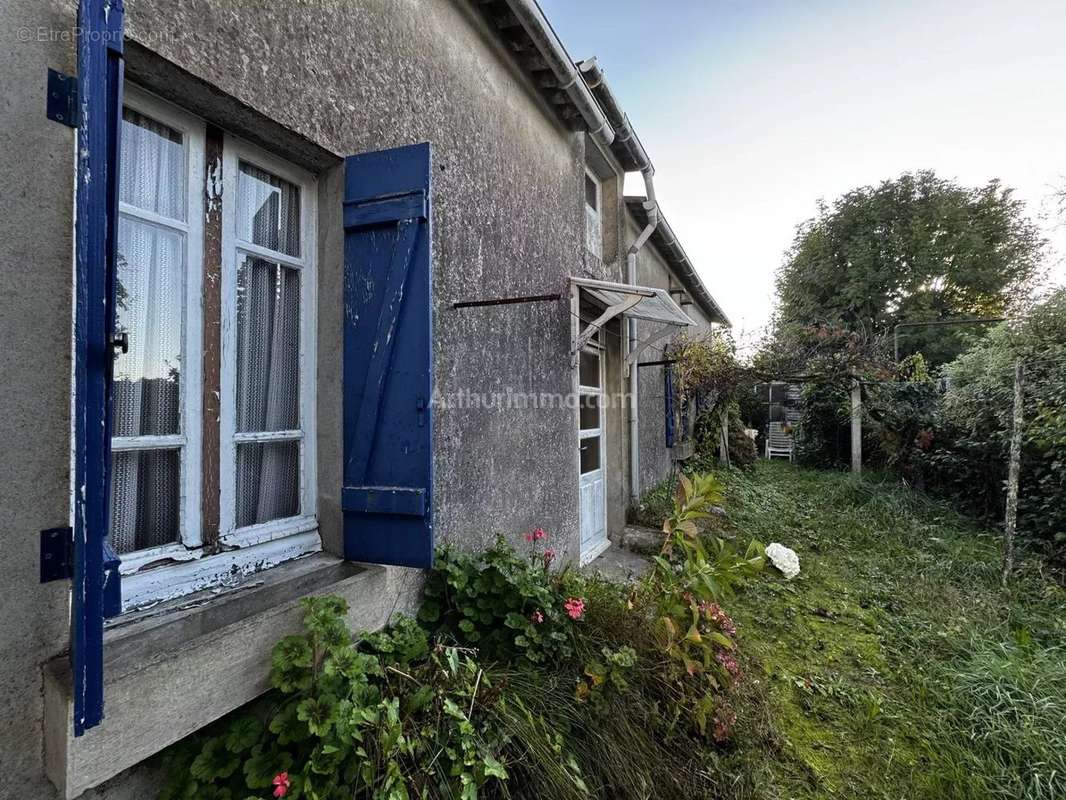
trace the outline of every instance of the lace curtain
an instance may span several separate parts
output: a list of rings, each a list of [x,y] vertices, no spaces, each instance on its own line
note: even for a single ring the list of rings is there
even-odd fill
[[[299,514],[300,459],[299,370],[300,272],[267,259],[242,255],[238,265],[236,420],[237,433],[294,432],[283,440],[237,443],[235,524],[240,527]],[[300,255],[300,217],[298,188],[251,165],[241,163],[238,191],[238,236],[286,255]]]
[[[184,219],[184,154],[181,133],[126,108],[123,119],[120,200],[130,206],[119,219],[116,282],[116,330],[128,336],[129,353],[115,355],[114,370],[112,431],[114,451],[112,465],[111,544],[120,554],[179,540],[180,448],[152,447],[122,450],[123,440],[129,437],[156,437],[180,434],[180,383],[183,323],[184,234],[179,230],[138,218],[138,209],[178,222]]]

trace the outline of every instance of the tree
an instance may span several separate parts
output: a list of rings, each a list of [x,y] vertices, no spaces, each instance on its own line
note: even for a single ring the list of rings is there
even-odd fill
[[[967,188],[925,170],[849,192],[830,205],[821,202],[817,216],[800,224],[777,279],[778,305],[774,338],[785,341],[803,341],[812,325],[826,325],[888,333],[899,322],[1004,316],[1013,297],[1028,288],[1039,276],[1045,241],[1025,213],[1024,203],[1013,198],[1012,191],[994,180],[982,187]],[[920,350],[933,365],[946,362],[964,350],[965,337],[974,335],[974,329],[909,329],[900,353],[906,355]]]

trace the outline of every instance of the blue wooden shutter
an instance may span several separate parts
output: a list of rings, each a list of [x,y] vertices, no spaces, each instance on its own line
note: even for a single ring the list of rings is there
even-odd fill
[[[345,253],[343,410],[344,416],[344,457],[342,507],[344,514],[344,553],[349,560],[418,567],[431,567],[433,555],[432,452],[432,364],[431,149],[426,143],[346,158],[344,213]]]
[[[103,720],[103,625],[105,617],[117,613],[120,600],[117,560],[108,547],[110,459],[110,382],[113,362],[114,282],[117,224],[118,171],[123,81],[123,6],[121,0],[81,0],[79,5],[78,70],[78,97],[79,107],[75,240],[74,497],[71,634],[71,662],[73,677],[74,733],[77,737]]]
[[[664,367],[664,398],[665,420],[665,438],[666,448],[674,448],[675,440],[674,409],[674,399],[672,367],[669,364]]]

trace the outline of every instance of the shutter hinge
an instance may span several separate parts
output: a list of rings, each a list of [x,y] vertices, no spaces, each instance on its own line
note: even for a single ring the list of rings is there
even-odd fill
[[[70,76],[49,68],[47,76],[47,90],[46,113],[48,119],[58,122],[73,128],[77,128],[80,120],[80,109],[78,101],[78,79],[74,76]]]
[[[40,582],[44,583],[71,578],[73,573],[73,531],[71,527],[60,527],[41,530],[40,535]]]
[[[73,530],[70,526],[46,529],[40,531],[40,582],[45,583],[60,580],[73,579],[74,564]],[[103,544],[103,616],[108,619],[121,613],[121,589],[119,575],[120,559],[106,540]]]

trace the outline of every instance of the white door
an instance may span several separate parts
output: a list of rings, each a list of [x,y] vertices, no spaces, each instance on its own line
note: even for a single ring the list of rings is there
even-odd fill
[[[582,564],[588,563],[608,547],[606,523],[605,475],[604,354],[598,332],[579,355],[579,455],[580,473],[579,482],[581,525],[580,557]]]

